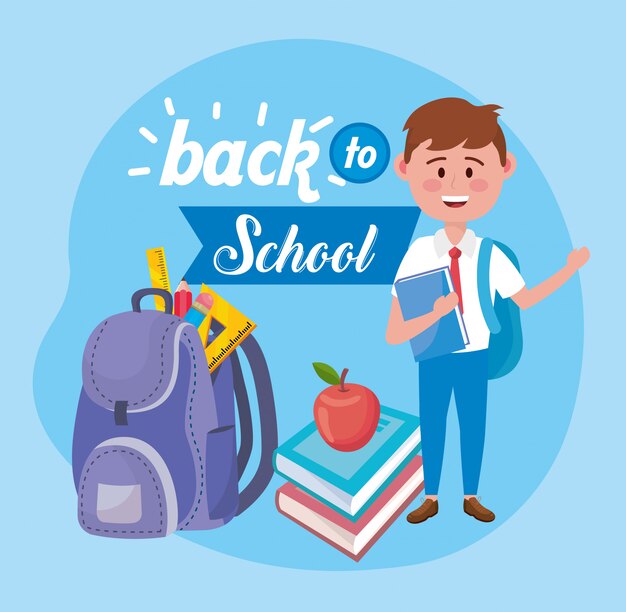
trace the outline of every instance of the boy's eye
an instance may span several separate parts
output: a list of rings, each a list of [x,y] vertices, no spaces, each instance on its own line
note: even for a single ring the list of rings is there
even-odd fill
[[[472,168],[468,167],[466,170],[466,174],[467,178],[471,178],[473,174],[473,172]]]
[[[442,167],[441,166],[438,170],[438,175],[440,178],[444,178],[445,174],[445,169]]]

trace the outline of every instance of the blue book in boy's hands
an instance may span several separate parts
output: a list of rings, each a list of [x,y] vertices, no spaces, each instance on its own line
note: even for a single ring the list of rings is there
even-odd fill
[[[403,318],[407,320],[421,316],[433,310],[434,303],[438,298],[452,292],[452,283],[448,267],[443,267],[398,280],[395,284],[396,291]],[[423,332],[410,340],[411,347],[416,361],[420,361],[440,356],[464,349],[469,342],[461,313],[458,306]]]

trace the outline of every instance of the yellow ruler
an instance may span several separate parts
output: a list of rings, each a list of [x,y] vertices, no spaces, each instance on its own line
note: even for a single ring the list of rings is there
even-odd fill
[[[153,288],[163,289],[171,293],[170,285],[165,255],[163,246],[158,248],[148,249],[146,252],[148,263],[151,282]],[[154,296],[155,302],[157,310],[165,311],[165,302],[161,296]]]
[[[256,328],[256,324],[206,285],[202,284],[200,293],[209,293],[213,298],[214,302],[209,314],[200,326],[199,331],[205,349],[209,370],[212,371],[219,366],[224,359]],[[225,328],[207,345],[210,327],[212,318],[217,321]]]

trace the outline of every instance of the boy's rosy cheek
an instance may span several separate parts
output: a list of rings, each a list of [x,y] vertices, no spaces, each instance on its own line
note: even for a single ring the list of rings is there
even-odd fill
[[[476,179],[472,181],[471,181],[469,185],[471,190],[475,192],[482,192],[486,190],[488,188],[488,184],[486,180],[482,179]]]
[[[423,188],[427,191],[431,192],[435,192],[440,190],[442,185],[440,181],[436,179],[431,178],[423,182]]]

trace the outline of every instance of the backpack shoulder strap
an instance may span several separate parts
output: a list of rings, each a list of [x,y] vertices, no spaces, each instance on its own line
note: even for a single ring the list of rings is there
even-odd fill
[[[246,388],[241,364],[238,356],[237,351],[233,351],[230,356],[233,373],[233,380],[234,392],[239,416],[240,432],[240,446],[237,453],[238,475],[240,480],[246,468],[252,452],[253,444],[253,428],[249,398]]]
[[[501,326],[498,320],[491,297],[490,278],[490,265],[494,242],[489,238],[483,238],[479,249],[478,260],[477,281],[480,306],[487,325],[492,334],[496,334],[501,330]]]
[[[237,515],[241,514],[245,510],[258,498],[268,485],[274,473],[272,460],[273,452],[278,444],[277,424],[273,391],[268,368],[262,350],[254,337],[251,333],[241,342],[240,347],[245,355],[251,368],[255,387],[260,419],[261,447],[261,454],[257,470],[248,484],[241,493]]]

